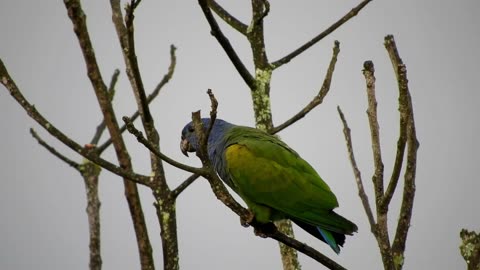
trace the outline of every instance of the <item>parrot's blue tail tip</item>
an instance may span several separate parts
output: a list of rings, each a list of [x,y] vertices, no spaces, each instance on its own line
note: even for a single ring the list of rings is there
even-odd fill
[[[336,242],[333,236],[330,232],[325,230],[318,227],[316,228],[324,239],[327,244],[338,254],[340,253],[340,248],[339,246]]]

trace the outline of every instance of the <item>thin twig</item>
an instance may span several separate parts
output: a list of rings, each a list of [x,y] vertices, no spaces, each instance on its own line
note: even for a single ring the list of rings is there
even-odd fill
[[[107,91],[109,94],[110,103],[113,99],[115,94],[115,86],[118,80],[118,78],[120,73],[121,72],[117,69],[116,68],[113,74]],[[102,135],[106,128],[105,120],[101,120],[103,121],[97,126],[96,131],[90,143],[92,145],[97,145]]]
[[[194,181],[200,177],[200,175],[198,174],[193,174],[190,176],[178,186],[173,190],[171,192],[171,196],[174,198],[178,197],[185,189],[191,185]]]
[[[359,13],[368,3],[373,0],[364,0],[358,5],[345,15],[321,33],[292,52],[284,57],[272,63],[272,67],[275,69],[289,62],[294,58],[299,55],[318,42],[327,36]]]
[[[74,168],[78,171],[80,169],[80,165],[74,161],[68,158],[59,152],[54,148],[48,144],[37,134],[33,128],[30,128],[30,132],[33,137],[37,140],[37,142],[45,148],[52,154],[69,165],[70,166]]]
[[[218,102],[213,93],[211,89],[209,89],[208,88],[207,93],[209,96],[211,102],[210,121],[209,126],[205,135],[205,139],[207,142],[216,119],[217,115]]]
[[[211,28],[211,33],[217,40],[220,44],[235,67],[243,79],[250,89],[255,89],[255,81],[253,77],[247,69],[233,48],[229,41],[222,32],[218,24],[212,14],[208,4],[209,0],[198,0],[199,4]]]
[[[374,65],[372,61],[365,61],[363,73],[365,77],[366,83],[366,89],[368,100],[368,107],[367,112],[369,123],[371,135],[373,157],[375,170],[372,179],[375,191],[375,195],[377,208],[381,205],[381,201],[383,200],[383,174],[384,166],[382,161],[380,141],[379,128],[377,113],[377,103],[375,95],[375,86]]]
[[[208,4],[211,9],[223,20],[233,28],[235,29],[242,34],[245,35],[247,34],[247,30],[248,26],[233,16],[214,0],[209,0]]]
[[[26,111],[28,115],[47,131],[51,135],[60,141],[72,150],[89,160],[115,174],[128,179],[142,185],[149,186],[149,181],[150,177],[138,174],[115,165],[99,157],[97,153],[92,149],[83,147],[79,144],[71,139],[58,129],[41,114],[36,109],[23,95],[9,74],[2,60],[0,58],[0,81],[10,93],[20,106]]]
[[[175,54],[176,48],[173,44],[170,47],[170,64],[167,73],[163,77],[161,81],[160,81],[152,92],[147,98],[147,103],[149,104],[155,99],[166,84],[170,81],[173,76],[176,65],[176,56]],[[98,153],[102,153],[110,146],[112,142],[110,138],[97,148]],[[128,118],[133,122],[140,116],[140,112],[138,110]],[[120,129],[122,133],[127,129],[127,125],[123,124]]]
[[[188,187],[200,177],[200,175],[198,174],[192,174],[173,190],[172,190],[171,194],[172,198],[176,198]]]
[[[329,93],[330,87],[333,74],[337,60],[337,57],[340,51],[339,44],[341,44],[337,41],[335,41],[334,44],[333,52],[331,60],[326,74],[321,88],[318,93],[309,104],[306,105],[302,110],[279,126],[273,128],[269,133],[271,134],[275,134],[286,128],[299,120],[304,117],[312,110],[323,102],[324,97]]]
[[[195,174],[204,175],[205,171],[201,168],[192,167],[176,161],[162,153],[143,136],[142,132],[135,128],[132,122],[128,117],[125,116],[122,118],[125,123],[129,132],[136,137],[138,142],[142,144],[154,154],[166,162],[173,166],[178,168]]]
[[[363,182],[361,177],[361,173],[357,165],[354,154],[352,141],[351,136],[351,131],[348,125],[345,117],[339,106],[337,106],[337,110],[343,124],[343,131],[345,138],[348,153],[349,157],[353,170],[358,190],[358,194],[362,202],[363,207],[366,213],[370,226],[372,232],[375,233],[375,225],[376,227],[374,216],[370,205],[369,200],[364,188]]]
[[[137,101],[137,106],[145,124],[145,122],[152,122],[152,117],[148,105],[147,99],[144,88],[143,82],[139,68],[135,49],[134,30],[134,11],[138,6],[141,1],[139,0],[131,0],[130,4],[126,6],[125,24],[126,28],[127,38],[127,43],[125,43],[123,38],[119,35],[119,40],[122,47],[122,51],[124,55],[125,63],[127,67],[127,74],[129,79]],[[122,32],[117,32],[117,34],[122,34]]]

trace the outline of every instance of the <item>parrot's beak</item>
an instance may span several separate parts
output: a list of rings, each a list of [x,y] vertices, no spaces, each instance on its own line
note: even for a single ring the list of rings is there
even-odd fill
[[[187,139],[186,138],[182,138],[180,145],[181,152],[186,156],[188,157],[188,151],[190,147],[190,145]]]

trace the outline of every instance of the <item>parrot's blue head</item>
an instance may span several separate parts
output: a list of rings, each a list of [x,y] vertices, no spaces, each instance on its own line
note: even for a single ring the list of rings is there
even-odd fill
[[[199,141],[195,132],[194,126],[193,122],[189,122],[182,130],[181,141],[180,146],[181,150],[184,155],[188,156],[188,152],[195,152],[199,146]],[[210,145],[214,142],[219,141],[223,136],[225,131],[229,128],[233,126],[233,125],[225,121],[220,119],[216,119],[208,140],[208,145]],[[210,125],[210,118],[202,118],[202,119],[204,129],[205,133]]]

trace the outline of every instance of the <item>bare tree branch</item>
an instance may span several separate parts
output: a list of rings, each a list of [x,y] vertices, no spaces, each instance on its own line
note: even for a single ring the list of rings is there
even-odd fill
[[[118,80],[118,79],[120,72],[118,69],[115,69],[111,79],[110,84],[107,91],[108,91],[110,98],[110,103],[113,99],[115,94],[115,86]],[[90,143],[92,145],[97,145],[103,133],[106,128],[106,124],[102,119],[102,122],[97,126],[96,131]]]
[[[65,7],[72,22],[74,31],[76,35],[86,63],[88,76],[91,82],[103,115],[105,123],[110,133],[120,166],[128,170],[132,170],[131,160],[122,137],[110,99],[105,85],[102,78],[96,59],[93,47],[90,40],[86,22],[86,17],[83,11],[79,0],[64,0]],[[127,200],[137,239],[137,245],[142,269],[146,270],[154,269],[154,264],[151,245],[148,234],[141,204],[136,184],[124,178],[125,195]]]
[[[372,144],[372,148],[374,164],[375,171],[372,177],[373,182],[375,191],[376,202],[377,208],[381,203],[383,196],[383,174],[384,166],[382,161],[381,152],[380,141],[379,128],[377,116],[377,103],[375,95],[375,80],[374,71],[375,73],[373,62],[367,60],[364,64],[364,68],[363,73],[365,77],[366,83],[366,88],[368,100],[368,106],[367,113],[370,127]]]
[[[135,128],[130,118],[124,116],[123,119],[126,125],[129,132],[136,137],[138,141],[142,144],[154,154],[166,162],[173,166],[178,168],[192,173],[201,175],[205,175],[205,171],[201,168],[192,167],[176,161],[170,158],[161,152],[149,141],[143,136],[142,132]]]
[[[170,47],[170,59],[171,61],[169,66],[168,71],[163,77],[161,81],[160,81],[152,92],[146,99],[149,105],[158,95],[163,88],[170,80],[173,76],[174,71],[176,66],[176,57],[175,52],[176,48],[173,44]],[[112,142],[110,138],[97,148],[99,153],[101,153],[105,150],[110,146]],[[141,115],[138,110],[128,118],[133,122]],[[125,124],[119,129],[122,133],[127,130],[127,126]]]
[[[413,207],[415,192],[416,160],[419,143],[416,137],[416,133],[413,109],[411,98],[408,86],[407,71],[406,67],[399,55],[393,36],[390,35],[385,37],[385,46],[388,52],[397,78],[400,96],[403,98],[399,98],[400,106],[405,106],[407,110],[406,114],[407,122],[406,128],[407,136],[407,156],[406,167],[404,177],[404,187],[401,208],[395,236],[392,247],[394,258],[401,257],[401,261],[403,266],[403,256],[405,249],[407,235],[409,230]]]
[[[372,177],[372,180],[374,188],[377,213],[377,225],[374,231],[381,254],[385,269],[395,269],[394,261],[392,256],[390,240],[388,229],[388,215],[380,211],[381,206],[383,199],[383,175],[384,167],[381,156],[379,128],[377,117],[377,103],[375,95],[375,86],[374,65],[372,61],[365,61],[363,73],[366,81],[366,89],[368,100],[368,107],[367,112],[369,123],[374,164],[374,173]]]
[[[233,28],[242,34],[245,35],[247,34],[247,30],[248,26],[233,16],[214,0],[209,0],[208,4],[211,9],[223,20]]]
[[[89,161],[85,161],[81,166],[80,171],[84,180],[86,190],[87,204],[86,212],[87,212],[89,227],[89,242],[90,258],[89,262],[90,270],[101,270],[102,266],[102,260],[100,252],[101,241],[100,234],[100,208],[101,204],[99,199],[98,190],[99,175],[102,169],[97,165]]]
[[[30,128],[30,132],[33,137],[37,140],[37,142],[45,148],[52,154],[69,165],[70,166],[74,168],[78,171],[80,169],[80,165],[72,160],[68,158],[59,152],[54,148],[46,143],[35,131],[33,128]]]
[[[198,174],[193,174],[190,176],[176,188],[171,192],[172,197],[175,198],[177,197],[188,187],[197,179],[201,176]]]
[[[288,127],[307,115],[309,112],[322,103],[324,98],[328,93],[330,89],[331,82],[337,59],[337,57],[340,51],[339,44],[341,44],[337,41],[335,41],[333,50],[333,54],[326,74],[321,88],[318,93],[309,104],[306,105],[302,110],[279,126],[273,128],[269,133],[271,134],[275,134]]]
[[[459,248],[461,254],[465,261],[467,265],[468,270],[480,270],[480,234],[478,234],[474,231],[469,231],[463,228],[460,233],[460,237],[462,242]]]
[[[141,175],[117,166],[99,157],[95,150],[93,149],[83,147],[79,144],[71,139],[59,130],[42,115],[40,114],[32,104],[27,101],[12,79],[0,58],[0,81],[10,93],[20,106],[26,111],[28,115],[47,131],[51,135],[60,141],[68,147],[85,158],[113,173],[120,176],[142,185],[149,186],[149,177]]]
[[[265,0],[251,0],[252,12],[252,17],[250,25],[247,31],[247,37],[251,47],[254,64],[256,72],[255,77],[257,84],[262,83],[263,78],[259,78],[260,72],[270,71],[271,67],[268,60],[267,53],[265,48],[264,31],[264,26],[263,21],[269,10],[269,3]],[[257,91],[258,86],[254,88],[249,88],[253,91]]]
[[[199,0],[199,4],[211,28],[211,33],[217,40],[220,44],[235,67],[243,79],[250,89],[255,89],[255,84],[254,79],[243,63],[240,59],[235,51],[229,41],[222,32],[218,24],[212,14],[208,4],[209,0]]]
[[[345,15],[321,33],[292,52],[284,57],[276,61],[271,64],[274,70],[275,69],[289,62],[294,58],[299,55],[324,38],[355,16],[372,0],[364,0],[358,5]]]
[[[376,224],[367,194],[366,194],[361,176],[361,172],[358,168],[354,155],[353,146],[351,136],[351,131],[348,125],[344,115],[339,106],[337,106],[337,110],[343,124],[343,131],[345,138],[350,161],[352,166],[356,182],[358,189],[358,194],[362,202],[363,207],[365,211],[370,225],[371,230],[375,235],[375,230]]]
[[[401,270],[403,266],[406,241],[412,214],[415,191],[416,158],[419,145],[416,135],[412,102],[408,87],[407,70],[398,53],[393,36],[386,36],[384,44],[389,54],[397,80],[399,92],[400,132],[394,166],[389,184],[385,193],[383,193],[383,165],[381,157],[378,122],[376,108],[374,67],[371,61],[365,61],[363,71],[367,84],[368,108],[367,112],[370,126],[375,172],[372,178],[375,192],[377,221],[375,225],[371,210],[367,211],[367,216],[372,227],[372,231],[377,241],[385,269],[392,269]],[[388,208],[398,183],[406,145],[407,149],[406,166],[404,177],[404,185],[402,201],[395,236],[392,244],[390,244],[388,225]],[[338,109],[344,125],[344,131],[347,142],[347,146],[357,182],[361,199],[365,209],[368,204],[368,200],[363,189],[363,184],[358,185],[361,174],[353,160],[353,151],[351,147],[350,131],[339,107]]]

